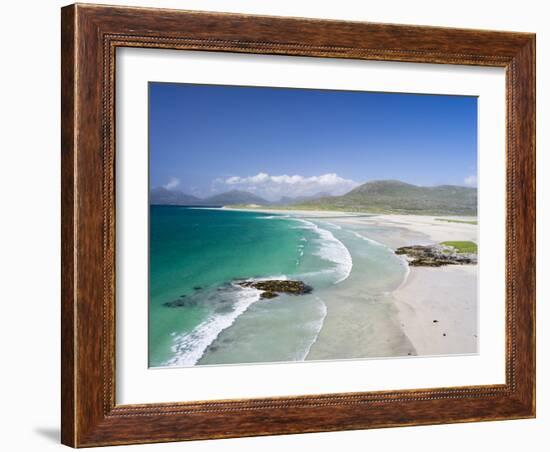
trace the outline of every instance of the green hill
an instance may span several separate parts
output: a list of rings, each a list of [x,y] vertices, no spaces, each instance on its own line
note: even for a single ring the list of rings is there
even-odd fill
[[[469,187],[446,185],[431,187],[424,187],[393,180],[371,181],[357,187],[344,195],[338,196],[327,196],[311,201],[295,204],[294,208],[329,210],[358,211],[378,213],[397,213],[435,215],[477,215],[477,189]]]

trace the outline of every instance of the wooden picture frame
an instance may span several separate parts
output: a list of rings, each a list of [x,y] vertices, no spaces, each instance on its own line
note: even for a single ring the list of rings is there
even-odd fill
[[[524,418],[535,417],[535,34],[366,23],[76,4],[62,8],[62,378],[62,443],[77,447],[265,435]],[[506,384],[498,385],[333,394],[308,396],[134,405],[115,404],[115,107],[115,50],[120,46],[338,58],[503,67],[506,71]]]

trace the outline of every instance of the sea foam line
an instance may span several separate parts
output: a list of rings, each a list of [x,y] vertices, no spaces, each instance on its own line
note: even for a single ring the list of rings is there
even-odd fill
[[[381,247],[388,248],[387,246],[377,241],[367,237],[355,231],[349,231],[357,237],[373,245],[379,246]]]
[[[244,313],[252,304],[260,299],[260,291],[253,288],[240,288],[240,295],[232,311],[225,314],[217,314],[211,315],[204,321],[188,333],[178,335],[174,338],[174,342],[171,349],[175,355],[164,364],[167,366],[192,366],[196,364],[203,355],[206,350],[216,339],[220,333],[232,325],[238,317]]]
[[[309,221],[297,218],[293,218],[305,225],[306,228],[312,230],[320,236],[321,240],[321,246],[319,250],[316,254],[323,259],[335,263],[337,267],[338,278],[335,282],[335,285],[347,279],[351,273],[353,266],[353,260],[349,251],[343,243],[339,240],[329,231],[320,227]]]
[[[244,287],[232,282],[231,286],[236,290],[237,300],[233,305],[234,309],[229,312],[221,314],[217,313],[212,314],[204,321],[197,326],[190,332],[174,336],[173,344],[171,350],[174,355],[171,359],[167,360],[163,365],[171,367],[176,366],[182,367],[195,365],[205,353],[207,349],[218,337],[223,331],[231,326],[236,320],[240,316],[254,303],[260,300],[261,291],[254,288]],[[287,275],[279,275],[279,276],[260,278],[254,278],[255,281],[274,279],[287,279]]]
[[[309,345],[306,349],[301,359],[302,361],[306,360],[306,359],[309,354],[312,347],[317,341],[319,337],[321,331],[328,311],[326,306],[322,299],[318,297],[315,298],[320,301],[321,305],[322,312],[322,316],[318,324],[317,332]]]
[[[398,287],[393,290],[397,290],[404,286],[408,279],[410,272],[410,267],[407,260],[405,256],[396,255],[404,265],[405,269],[405,274],[402,281]],[[357,237],[368,242],[370,244],[386,248],[390,248],[385,245],[377,241],[370,238],[364,236],[355,231],[350,231]]]
[[[291,217],[288,215],[278,214],[280,215],[256,216],[255,219],[263,219],[267,220],[278,219],[287,219]]]
[[[339,230],[343,229],[342,228],[341,226],[336,224],[324,221],[323,222],[323,223],[329,226],[334,229]]]
[[[405,256],[396,255],[402,262],[403,263],[406,270],[405,269],[405,274],[402,281],[398,287],[395,290],[401,289],[406,283],[409,277],[411,269],[410,268],[408,261]]]

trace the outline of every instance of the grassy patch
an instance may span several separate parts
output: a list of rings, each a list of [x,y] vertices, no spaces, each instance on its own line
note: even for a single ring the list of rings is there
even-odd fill
[[[453,247],[457,252],[462,253],[477,253],[477,244],[471,241],[446,241],[440,243],[443,245]]]
[[[437,218],[434,220],[441,221],[452,223],[456,223],[469,224],[476,225],[479,223],[475,220],[459,220],[451,219]]]

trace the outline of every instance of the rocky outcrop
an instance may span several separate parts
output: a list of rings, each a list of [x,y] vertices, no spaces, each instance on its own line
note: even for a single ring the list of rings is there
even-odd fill
[[[261,291],[260,298],[265,299],[271,299],[279,296],[280,292],[293,295],[300,295],[312,293],[312,287],[301,281],[295,280],[263,280],[259,281],[253,280],[244,280],[242,281],[235,281],[219,287],[217,290],[235,290],[235,285],[247,288],[253,288]],[[189,295],[182,295],[171,301],[164,302],[162,306],[170,308],[182,308],[196,306],[204,301],[204,296],[201,296],[201,287],[197,286],[193,288],[195,292]],[[218,301],[218,303],[225,303],[228,299],[221,298]]]
[[[243,281],[236,283],[242,287],[247,287],[256,289],[262,291],[260,297],[263,299],[269,299],[277,297],[281,293],[285,293],[293,295],[300,295],[312,293],[312,287],[301,281],[293,280],[263,280],[261,281]]]
[[[394,253],[398,255],[405,255],[410,266],[415,266],[438,267],[446,265],[469,264],[477,264],[477,255],[472,253],[458,253],[453,247],[440,244],[424,246],[418,245],[402,247],[398,248]]]

